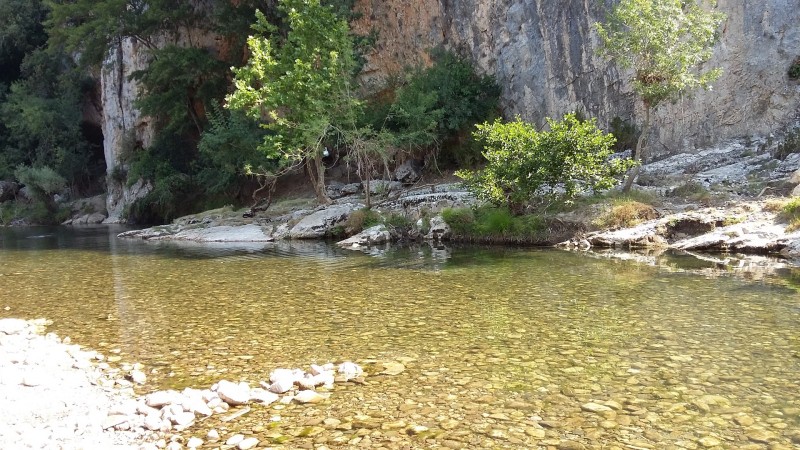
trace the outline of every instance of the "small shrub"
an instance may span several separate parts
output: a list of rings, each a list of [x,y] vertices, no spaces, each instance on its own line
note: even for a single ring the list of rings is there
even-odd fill
[[[788,222],[786,230],[789,232],[793,232],[800,229],[800,197],[795,197],[788,201],[783,207],[781,211],[781,218]]]
[[[475,220],[475,216],[474,211],[470,208],[445,208],[441,213],[443,219],[455,233],[465,233],[470,231]]]
[[[667,195],[670,197],[675,197],[695,201],[707,201],[710,197],[710,191],[702,184],[695,181],[689,181],[669,191]]]
[[[634,226],[644,221],[655,219],[659,216],[657,211],[650,205],[633,200],[616,201],[608,211],[595,221],[596,225],[602,228],[625,228]]]
[[[800,79],[800,56],[793,61],[788,71],[788,74],[789,78],[796,80]]]
[[[800,152],[800,128],[791,130],[787,133],[782,143],[778,144],[773,155],[777,159],[783,160],[790,154]]]
[[[778,213],[782,212],[784,208],[790,201],[786,199],[781,198],[777,199],[770,199],[766,201],[763,207],[763,211]]]
[[[616,139],[616,143],[614,144],[614,148],[618,153],[626,150],[635,148],[638,140],[639,131],[634,124],[617,116],[612,119],[610,123],[610,132]]]
[[[359,210],[352,213],[345,222],[343,226],[343,234],[349,235],[353,235],[378,224],[382,223],[382,219],[379,213],[370,209],[365,208],[360,210]]]

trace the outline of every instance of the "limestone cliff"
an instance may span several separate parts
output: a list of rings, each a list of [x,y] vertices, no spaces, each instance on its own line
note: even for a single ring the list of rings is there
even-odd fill
[[[518,114],[527,120],[542,124],[545,117],[557,117],[575,109],[597,118],[604,127],[615,117],[638,122],[642,112],[625,78],[614,65],[596,55],[599,40],[591,25],[604,17],[605,11],[601,0],[358,0],[355,7],[363,14],[353,25],[357,32],[377,31],[379,38],[369,57],[361,80],[367,89],[380,90],[388,78],[401,72],[405,67],[427,62],[426,50],[440,45],[455,50],[473,59],[480,71],[494,75],[502,88],[502,104],[506,117]],[[788,67],[800,54],[800,8],[797,0],[719,0],[717,8],[727,15],[711,64],[725,70],[712,91],[702,91],[673,105],[665,105],[658,110],[650,139],[652,156],[691,151],[736,137],[767,134],[800,118],[800,84],[787,76]],[[148,53],[130,38],[112,50],[102,72],[102,106],[104,142],[109,188],[108,205],[109,221],[119,221],[124,207],[149,190],[147,185],[139,183],[130,188],[117,176],[125,149],[149,146],[153,138],[153,126],[133,105],[140,88],[128,78],[132,72],[147,67]],[[202,45],[210,48],[220,43],[207,34]]]
[[[355,27],[359,32],[378,31],[379,40],[369,57],[363,81],[368,88],[376,88],[390,75],[405,66],[426,62],[425,50],[437,46],[454,49],[470,57],[483,72],[495,75],[503,90],[502,105],[507,116],[519,114],[526,119],[542,124],[544,117],[557,117],[570,110],[580,110],[606,124],[615,116],[636,121],[643,111],[615,66],[595,55],[599,40],[591,25],[605,16],[603,2],[595,0],[358,0],[357,7],[362,14]],[[796,119],[800,102],[800,84],[788,78],[787,71],[793,60],[800,55],[800,10],[797,0],[766,0],[750,2],[719,0],[717,8],[727,15],[711,65],[723,67],[724,73],[710,92],[700,92],[675,104],[662,106],[656,114],[656,125],[650,140],[653,155],[679,152],[710,145],[735,137],[770,133]]]
[[[149,58],[141,43],[133,39],[123,39],[110,51],[109,56],[101,71],[102,126],[104,139],[104,153],[106,162],[107,184],[108,194],[107,199],[108,223],[121,223],[124,208],[149,191],[149,187],[141,181],[128,188],[125,176],[124,158],[137,148],[145,148],[152,143],[154,131],[147,117],[143,116],[133,104],[140,92],[140,85],[129,78],[133,72],[146,68],[149,62]]]

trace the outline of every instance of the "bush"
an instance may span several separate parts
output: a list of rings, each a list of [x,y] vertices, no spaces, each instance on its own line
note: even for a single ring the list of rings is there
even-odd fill
[[[800,229],[800,197],[795,197],[787,202],[783,207],[781,213],[781,218],[788,222],[786,230],[788,232],[793,232]]]
[[[610,123],[610,133],[616,138],[616,142],[613,148],[618,152],[622,152],[626,150],[632,150],[636,147],[639,134],[639,131],[635,125],[619,117],[614,117]]]
[[[634,226],[644,221],[658,218],[658,212],[650,205],[633,200],[621,200],[614,203],[608,211],[595,221],[596,225],[602,228],[624,228]]]
[[[787,133],[782,143],[778,144],[774,153],[774,157],[781,160],[785,159],[790,154],[800,152],[800,129],[793,129]]]
[[[793,62],[788,71],[788,76],[792,79],[796,79],[794,80],[800,79],[800,56],[793,61]]]
[[[453,53],[438,49],[430,52],[434,63],[431,67],[412,71],[404,85],[397,89],[394,100],[389,108],[385,126],[396,135],[396,145],[407,150],[437,148],[444,142],[452,140],[449,157],[456,162],[469,161],[479,155],[468,146],[464,146],[459,136],[473,125],[496,116],[500,92],[500,88],[492,77],[478,75],[473,66],[468,60]]]
[[[506,207],[483,206],[478,208],[449,208],[442,211],[442,216],[455,235],[477,241],[496,242],[539,243],[547,238],[548,221],[544,216],[535,214],[520,216],[516,216]]]
[[[480,199],[488,201],[496,205],[507,205],[514,214],[521,214],[535,196],[570,201],[583,191],[607,190],[617,183],[615,177],[623,174],[635,164],[629,159],[608,159],[613,152],[614,137],[599,130],[594,120],[580,121],[574,113],[567,115],[559,122],[548,119],[549,131],[536,131],[534,127],[518,118],[512,122],[504,123],[500,121],[479,125],[474,135],[484,143],[484,156],[488,161],[487,166],[481,171],[460,171],[456,173]]]
[[[362,209],[354,212],[346,219],[344,226],[343,233],[349,235],[354,235],[366,229],[379,224],[383,222],[381,215],[375,211],[367,208]]]

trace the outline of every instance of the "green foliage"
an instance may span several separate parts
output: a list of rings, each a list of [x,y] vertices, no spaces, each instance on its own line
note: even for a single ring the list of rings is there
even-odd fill
[[[71,67],[69,58],[64,53],[36,50],[26,56],[21,68],[21,78],[13,83],[4,101],[0,102],[0,122],[4,124],[5,146],[0,167],[0,176],[7,176],[15,166],[22,164],[52,167],[66,178],[70,184],[85,184],[86,179],[99,172],[92,158],[92,149],[84,137],[81,129],[82,113],[82,97],[86,87],[85,78]]]
[[[648,108],[654,108],[664,101],[674,101],[681,95],[698,87],[707,88],[722,72],[718,68],[699,72],[698,67],[710,59],[713,47],[718,38],[717,31],[724,18],[724,14],[703,10],[696,0],[621,0],[608,15],[606,24],[595,23],[595,27],[602,41],[601,53],[614,59],[621,68],[634,70],[633,83],[635,92],[640,96]]]
[[[544,216],[535,214],[519,216],[515,214],[506,207],[497,207],[485,206],[477,208],[448,208],[442,211],[442,217],[456,236],[469,239],[497,242],[519,242],[534,243],[539,242],[546,238],[548,225],[548,221]]]
[[[354,68],[353,45],[347,22],[337,17],[329,7],[322,6],[318,0],[280,0],[278,8],[286,17],[288,31],[285,37],[279,35],[263,14],[258,11],[255,29],[263,34],[252,36],[247,40],[251,55],[246,66],[235,70],[235,92],[227,97],[228,107],[245,111],[247,115],[261,122],[263,127],[269,131],[259,148],[271,159],[278,159],[288,165],[299,164],[306,160],[313,160],[315,172],[309,170],[319,200],[328,202],[324,189],[324,169],[322,165],[322,154],[326,141],[334,138],[340,130],[353,127],[361,105],[354,97],[350,79]]]
[[[344,233],[348,235],[353,235],[373,226],[383,223],[383,219],[379,213],[373,210],[367,208],[363,208],[350,214],[344,224]]]
[[[451,52],[438,49],[431,52],[433,64],[430,68],[413,70],[407,77],[406,81],[397,91],[395,99],[390,108],[387,119],[387,128],[396,134],[398,147],[409,149],[435,147],[445,140],[457,136],[459,132],[495,116],[497,111],[500,89],[492,77],[478,75],[470,62]]]
[[[145,94],[136,100],[136,104],[144,114],[155,117],[163,128],[172,133],[186,133],[188,127],[193,127],[199,135],[204,125],[204,111],[209,107],[212,100],[220,98],[224,95],[226,85],[225,74],[227,70],[226,64],[214,58],[206,49],[180,47],[171,45],[152,51],[153,59],[146,69],[134,72],[131,77],[140,82],[145,90]]]
[[[778,144],[773,154],[775,158],[783,160],[790,154],[795,153],[800,153],[800,128],[796,128],[788,132],[780,144]]]
[[[71,53],[80,53],[80,63],[88,66],[100,64],[106,57],[110,49],[117,49],[125,38],[132,38],[149,49],[156,49],[152,36],[160,35],[168,37],[175,36],[182,29],[203,28],[204,22],[202,13],[195,8],[194,3],[181,0],[157,0],[139,1],[117,0],[46,0],[51,12],[46,23],[50,32],[50,42],[52,47],[62,47]]]
[[[265,157],[258,149],[264,138],[264,131],[259,127],[257,122],[237,110],[225,110],[213,103],[208,113],[208,125],[198,145],[201,167],[198,174],[198,182],[207,192],[214,194],[231,192],[244,182],[247,176],[253,173],[267,173],[276,171],[278,163]]]
[[[789,79],[790,78],[796,80],[800,79],[800,57],[797,57],[790,66],[788,72]]]
[[[607,159],[613,152],[614,137],[599,130],[594,120],[579,121],[574,114],[567,114],[561,122],[548,119],[550,131],[538,131],[531,125],[518,118],[514,121],[505,123],[499,120],[478,125],[475,135],[485,145],[484,156],[488,162],[484,169],[477,171],[460,171],[456,173],[478,197],[497,205],[508,205],[515,214],[520,214],[536,195],[552,199],[560,198],[569,201],[582,192],[610,189],[617,181],[615,177],[622,174],[634,164],[630,159]]]
[[[32,193],[38,197],[42,197],[51,196],[66,188],[66,180],[49,167],[37,167],[19,166],[15,172],[15,176],[19,182],[27,187]]]
[[[144,197],[135,201],[128,209],[128,220],[134,223],[147,224],[168,222],[191,211],[190,206],[195,199],[197,189],[188,175],[182,173],[174,172],[167,175],[161,175],[155,179],[153,190]]]
[[[788,222],[787,228],[787,232],[792,232],[800,230],[800,197],[794,197],[783,205],[780,216],[784,220]]]
[[[617,116],[612,119],[610,123],[610,132],[616,139],[614,149],[618,152],[636,148],[636,146],[639,133],[637,127],[632,123]]]
[[[47,38],[43,28],[43,21],[47,13],[47,8],[39,0],[2,0],[0,4],[0,84],[9,84],[18,78],[20,66],[25,55],[42,46]],[[5,90],[0,85],[0,98]]]

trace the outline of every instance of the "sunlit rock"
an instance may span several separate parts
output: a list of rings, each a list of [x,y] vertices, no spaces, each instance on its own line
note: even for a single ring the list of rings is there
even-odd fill
[[[297,402],[302,404],[311,403],[318,403],[323,401],[329,397],[311,390],[301,390],[295,395],[293,400]]]
[[[358,365],[352,362],[347,361],[339,365],[337,371],[339,375],[343,377],[346,382],[350,380],[358,377],[363,374],[363,369]]]
[[[218,383],[216,391],[220,398],[230,405],[232,406],[241,405],[248,403],[250,399],[250,390],[247,383],[235,383],[225,380],[223,380]]]

